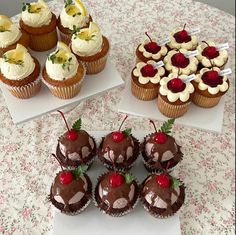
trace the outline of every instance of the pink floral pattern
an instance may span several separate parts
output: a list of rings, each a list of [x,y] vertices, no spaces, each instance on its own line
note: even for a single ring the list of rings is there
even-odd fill
[[[16,127],[12,122],[2,95],[0,93],[0,152],[1,162],[0,169],[1,173],[0,184],[0,234],[8,235],[13,234],[19,235],[28,234],[51,234],[53,219],[52,206],[46,202],[46,196],[58,165],[53,159],[49,157],[59,135],[64,132],[64,128],[61,124],[61,116],[49,114]],[[178,125],[174,125],[174,136],[183,143],[185,156],[183,161],[174,172],[186,183],[186,202],[180,211],[182,233],[187,235],[206,234],[220,235],[225,234],[234,234],[235,205],[234,201],[235,191],[234,155],[235,129],[234,115],[235,103],[235,78],[231,76],[231,86],[227,94],[222,134],[216,134]],[[207,39],[212,39],[219,42],[228,42],[230,46],[230,58],[229,65],[235,74],[234,17],[215,8],[190,0],[168,0],[164,1],[148,0],[139,1],[133,0],[128,1],[124,0],[87,0],[85,3],[90,10],[94,20],[98,22],[104,33],[110,40],[112,46],[110,59],[116,66],[124,80],[128,79],[135,60],[134,53],[136,47],[144,38],[144,32],[148,31],[152,37],[164,38],[173,27],[180,26],[186,23],[189,28],[199,26],[202,30],[199,37]],[[120,93],[123,88],[119,88],[92,99],[82,102],[72,111],[66,114],[68,120],[71,124],[80,115],[83,120],[83,127],[88,130],[111,130],[117,126],[117,121],[124,116],[116,113],[116,107],[120,100]],[[127,126],[132,126],[134,130],[151,130],[147,119],[130,116],[126,123]],[[53,11],[58,14],[64,1],[50,2]],[[20,17],[15,17],[16,21]]]

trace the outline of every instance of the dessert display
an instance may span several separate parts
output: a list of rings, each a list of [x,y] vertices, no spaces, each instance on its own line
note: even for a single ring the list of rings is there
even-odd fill
[[[91,16],[89,16],[86,9],[83,4],[80,0],[67,0],[58,18],[57,25],[58,29],[59,29],[61,41],[69,45],[70,41],[71,41],[72,33],[74,28],[80,28],[80,29],[89,27],[89,24],[92,20]]]
[[[93,161],[96,154],[96,143],[93,137],[90,136],[86,131],[81,129],[81,123],[82,123],[81,119],[79,119],[73,124],[71,130],[69,127],[63,113],[62,112],[58,110],[64,120],[65,124],[66,124],[67,130],[63,135],[59,137],[57,146],[56,151],[56,155],[61,165],[65,167],[75,168],[81,165],[86,165],[90,167],[91,166]]]
[[[174,51],[176,50],[169,51],[167,55],[164,59],[165,67],[168,72],[169,70],[169,73],[176,73],[180,72],[180,74],[183,74],[188,75],[196,73],[198,68],[198,61],[196,57],[187,58],[186,53],[187,55],[187,50],[183,49],[178,50],[180,51]]]
[[[166,77],[162,78],[160,82],[160,86],[159,93],[157,101],[157,105],[160,112],[164,115],[171,118],[175,118],[179,117],[183,115],[188,111],[191,100],[191,95],[192,95],[194,91],[194,87],[191,82],[186,79],[187,75],[180,75],[175,73],[171,73]]]
[[[183,157],[183,153],[181,151],[181,146],[177,144],[176,140],[171,135],[171,130],[174,123],[175,119],[170,119],[164,123],[158,131],[153,121],[149,121],[154,125],[155,132],[150,134],[145,137],[142,146],[142,153],[144,164],[146,168],[149,172],[156,172],[170,169],[177,165],[181,161]]]
[[[146,34],[149,39],[150,40],[146,40],[137,47],[136,52],[136,61],[137,63],[142,61],[142,62],[146,63],[150,60],[152,60],[156,62],[163,60],[168,51],[167,47],[164,45],[160,46],[156,43],[158,42],[153,41],[146,31],[145,35]]]
[[[50,90],[53,95],[59,98],[64,99],[68,99],[72,98],[78,94],[81,88],[83,80],[85,76],[86,72],[85,68],[81,62],[78,62],[76,56],[73,54],[68,46],[62,42],[58,41],[56,50],[54,52],[50,53],[47,59],[46,64],[43,70],[43,81],[47,86]]]
[[[46,51],[56,46],[58,38],[57,35],[57,28],[56,30],[57,21],[56,16],[50,10],[47,3],[43,0],[38,0],[38,2],[28,3],[23,3],[22,13],[20,21],[20,25],[21,29],[29,35],[30,39],[29,46],[32,50],[39,51]]]
[[[78,60],[84,63],[85,65],[87,74],[96,74],[102,71],[105,67],[108,55],[109,49],[109,44],[108,39],[104,36],[102,34],[97,24],[91,21],[88,28],[78,29],[74,29],[71,44],[72,51],[76,54]]]
[[[103,137],[98,150],[98,156],[101,161],[104,165],[106,167],[111,170],[115,170],[114,169],[113,161],[116,165],[116,169],[117,169],[121,171],[129,170],[134,164],[139,154],[139,142],[131,133],[131,128],[126,129],[122,131],[121,130],[123,124],[127,118],[129,116],[126,116],[122,122],[118,130],[110,133],[104,137]]]
[[[4,53],[0,59],[0,80],[4,85],[11,93],[13,95],[18,98],[24,99],[29,98],[35,95],[40,90],[41,86],[41,79],[39,78],[40,70],[40,65],[37,59],[31,56],[25,47],[21,44],[17,44],[16,48],[11,50]]]
[[[220,73],[220,69],[216,67],[212,67],[212,69],[206,68],[201,69],[199,74],[196,75],[196,79],[192,82],[195,89],[195,91],[193,94],[192,98],[192,102],[201,107],[206,108],[210,108],[216,106],[219,102],[222,96],[228,91],[229,87],[229,81],[227,77],[228,76],[221,76]]]
[[[4,15],[0,15],[0,57],[6,52],[10,50],[15,49],[17,44],[20,44],[26,47],[27,49],[29,42],[29,36],[24,32],[19,29],[18,25],[14,24],[8,17]]]
[[[158,95],[159,87],[159,83],[161,79],[165,74],[165,69],[162,67],[156,68],[155,63],[156,65],[155,61],[148,61],[147,63],[141,62],[137,63],[131,74],[132,79],[131,80],[131,90],[134,96],[139,99],[142,100],[150,100],[155,99]]]
[[[182,49],[189,50],[191,51],[196,49],[198,45],[198,40],[196,36],[194,35],[190,35],[190,33],[185,29],[186,27],[186,23],[182,29],[180,28],[174,29],[171,33],[170,37],[170,41],[168,45],[171,49]]]
[[[226,64],[228,60],[228,54],[227,50],[218,50],[215,43],[210,41],[209,42],[203,41],[202,41],[197,48],[198,52],[197,58],[198,58],[200,66],[200,69],[205,67],[209,68],[213,66],[218,67],[221,69],[223,69]]]
[[[86,173],[88,166],[82,165],[73,170],[65,169],[64,170],[61,164],[61,171],[57,173],[57,174],[51,186],[49,198],[50,202],[61,212],[68,215],[75,215],[81,213],[87,207],[90,202],[92,198],[92,185],[91,181],[89,177]],[[56,155],[53,155],[58,161],[60,163]]]
[[[171,216],[175,214],[181,207],[184,203],[185,197],[185,188],[182,182],[165,172],[166,173],[162,173],[152,174],[146,178],[143,182],[141,186],[140,194],[141,200],[145,209],[153,216],[159,218],[166,218]]]

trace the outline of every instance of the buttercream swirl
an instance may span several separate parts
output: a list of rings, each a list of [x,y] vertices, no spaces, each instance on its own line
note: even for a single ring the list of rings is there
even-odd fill
[[[229,86],[227,82],[228,80],[227,76],[223,76],[223,83],[216,86],[217,87],[212,87],[207,84],[206,85],[202,79],[202,75],[207,72],[212,70],[207,68],[202,68],[204,69],[201,69],[199,74],[196,75],[196,79],[194,81],[198,83],[198,88],[202,91],[207,90],[210,94],[214,95],[220,92],[224,92],[228,90]],[[216,67],[213,67],[213,70],[218,72],[219,74],[220,70],[220,69]]]
[[[177,73],[172,73],[167,77],[165,77],[161,79],[160,84],[160,89],[159,91],[161,95],[166,96],[167,96],[167,98],[170,102],[174,102],[178,100],[178,99],[183,102],[187,102],[190,98],[190,94],[194,92],[194,86],[190,83],[192,82],[187,82],[185,83],[186,85],[185,89],[182,91],[177,93],[173,93],[172,91],[168,89],[167,85],[170,80],[177,77],[181,79],[186,79],[187,76],[185,75],[179,75],[179,77]]]

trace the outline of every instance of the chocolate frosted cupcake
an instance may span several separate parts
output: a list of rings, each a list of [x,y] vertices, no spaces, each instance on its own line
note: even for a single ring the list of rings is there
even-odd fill
[[[183,154],[181,151],[181,147],[177,144],[175,139],[171,135],[171,129],[175,119],[170,119],[165,122],[162,126],[158,132],[153,121],[150,121],[153,125],[155,129],[155,133],[148,135],[144,138],[144,142],[142,144],[143,150],[142,148],[142,153],[144,164],[146,168],[149,172],[156,172],[166,170],[172,168],[178,164],[182,160]]]
[[[69,215],[73,215],[81,213],[88,205],[92,198],[92,184],[90,178],[85,173],[88,167],[86,166],[80,166],[74,170],[62,170],[57,174],[51,187],[50,192],[49,199],[54,206],[63,213]]]
[[[102,211],[107,214],[118,217],[124,215],[128,213],[133,209],[137,202],[139,195],[139,190],[138,185],[134,178],[131,174],[127,173],[117,172],[111,171],[113,172],[108,172],[104,174],[98,178],[98,182],[96,186],[94,195],[95,201],[96,206]]]
[[[185,188],[183,184],[177,179],[171,176],[167,173],[161,173],[159,174],[153,174],[147,177],[143,182],[141,186],[140,195],[144,208],[153,216],[159,218],[166,218],[173,215],[180,209],[184,202],[185,198]]]
[[[101,161],[104,165],[106,167],[111,170],[114,170],[113,162],[115,162],[116,166],[117,169],[123,171],[123,170],[127,170],[131,168],[136,160],[139,154],[139,144],[138,140],[134,137],[132,136],[130,128],[123,131],[121,131],[121,128],[123,124],[127,117],[128,116],[126,116],[120,126],[119,130],[108,134],[107,136],[103,137],[100,145],[98,151],[98,156]]]
[[[79,166],[80,165],[87,165],[90,167],[93,161],[96,154],[96,144],[94,138],[89,135],[85,130],[81,130],[81,119],[79,119],[73,124],[72,129],[69,129],[68,125],[65,119],[64,114],[60,111],[59,111],[61,114],[66,124],[68,131],[61,136],[59,138],[57,147],[56,152],[57,157],[62,165],[65,167],[70,167],[74,168]]]

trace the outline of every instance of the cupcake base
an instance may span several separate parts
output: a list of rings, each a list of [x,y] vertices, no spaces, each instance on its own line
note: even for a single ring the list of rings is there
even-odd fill
[[[216,106],[219,102],[222,96],[215,97],[211,97],[213,98],[203,96],[196,91],[193,95],[192,100],[192,101],[194,104],[203,108],[210,108]]]

